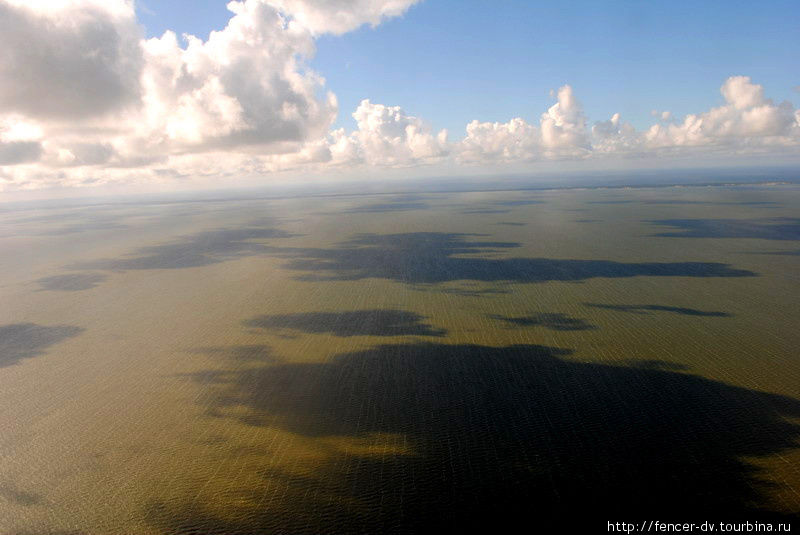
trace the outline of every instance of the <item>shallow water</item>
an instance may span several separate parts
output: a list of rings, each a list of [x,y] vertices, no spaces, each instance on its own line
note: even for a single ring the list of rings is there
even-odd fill
[[[583,516],[602,524],[615,518],[779,515],[793,519],[800,511],[800,333],[800,188],[774,185],[403,194],[188,202],[6,207],[0,212],[0,506],[0,533],[288,533],[412,531],[498,525],[520,518],[535,522]]]

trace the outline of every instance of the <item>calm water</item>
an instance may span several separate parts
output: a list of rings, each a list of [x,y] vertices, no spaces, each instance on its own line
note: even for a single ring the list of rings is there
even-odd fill
[[[792,185],[444,193],[37,207],[3,206],[0,218],[0,533],[265,533],[375,532],[496,527],[506,521],[589,518],[600,524],[629,517],[712,518],[752,517],[767,513],[795,519],[800,511],[800,218],[800,188]]]

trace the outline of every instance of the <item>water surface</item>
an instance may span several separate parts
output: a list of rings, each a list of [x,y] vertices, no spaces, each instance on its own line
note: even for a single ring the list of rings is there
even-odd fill
[[[467,192],[256,199],[6,206],[0,214],[0,426],[0,533],[257,533],[383,532],[501,526],[505,521],[584,517],[604,522],[627,517],[727,518],[771,514],[793,519],[800,511],[800,354],[800,279],[800,190],[795,186],[758,186]]]

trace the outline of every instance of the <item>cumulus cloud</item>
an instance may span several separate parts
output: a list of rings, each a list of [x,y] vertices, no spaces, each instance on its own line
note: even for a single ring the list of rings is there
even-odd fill
[[[0,166],[15,165],[37,161],[41,158],[43,150],[41,143],[41,130],[34,125],[18,117],[0,118]]]
[[[520,118],[515,118],[506,123],[471,121],[466,128],[466,136],[460,144],[459,159],[464,162],[501,161],[522,161],[535,159],[541,152],[541,135],[539,129]]]
[[[654,110],[650,113],[661,120],[644,131],[638,131],[617,113],[607,120],[595,122],[590,130],[582,108],[569,85],[557,91],[558,102],[541,115],[538,128],[519,118],[503,123],[483,123],[473,121],[467,125],[466,136],[460,143],[457,151],[461,162],[482,163],[568,158],[572,159],[612,157],[673,156],[728,152],[739,154],[773,151],[800,146],[800,112],[788,102],[777,104],[764,96],[764,88],[745,76],[734,76],[727,79],[719,90],[726,103],[703,113],[687,115],[681,122],[672,122],[671,112]]]
[[[259,152],[290,152],[299,149],[303,141],[324,136],[337,112],[336,100],[332,92],[319,99],[316,94],[323,86],[323,79],[303,66],[302,58],[313,55],[315,43],[307,29],[292,22],[266,2],[247,0],[227,4],[234,15],[222,31],[213,32],[205,42],[193,36],[186,36],[187,46],[183,49],[173,31],[144,42],[145,67],[142,78],[145,105],[144,120],[138,133],[143,142],[167,145],[177,152],[256,146]]]
[[[557,96],[558,102],[549,108],[547,112],[543,114],[540,121],[542,138],[542,144],[547,148],[557,152],[565,149],[574,153],[579,153],[581,149],[588,149],[588,139],[586,133],[586,120],[582,107],[575,96],[573,90],[568,84],[558,89]]]
[[[743,75],[728,78],[720,89],[723,105],[675,119],[668,111],[653,111],[657,123],[639,132],[617,113],[607,120],[590,123],[572,87],[565,85],[553,93],[554,104],[531,119],[518,117],[505,122],[468,122],[464,138],[449,142],[447,130],[435,131],[428,123],[396,106],[363,100],[353,113],[356,130],[330,129],[339,110],[335,95],[326,89],[324,78],[307,67],[320,34],[340,34],[402,14],[419,0],[236,0],[227,4],[232,16],[225,26],[205,40],[168,31],[161,36],[145,40],[131,0],[0,0],[0,189],[98,185],[114,182],[158,182],[176,178],[213,177],[219,180],[284,171],[395,167],[438,163],[485,164],[570,159],[654,156],[731,152],[736,154],[789,150],[800,146],[800,113],[789,101],[777,104],[765,96],[764,88]]]
[[[591,149],[593,153],[606,154],[610,154],[629,153],[642,150],[642,140],[641,136],[630,123],[622,120],[619,113],[615,113],[609,120],[595,123],[591,129],[592,139],[592,144]]]
[[[14,141],[10,142],[0,142],[0,165],[14,165],[24,163],[37,161],[41,157],[42,149],[40,142],[30,141]]]
[[[517,161],[533,160],[541,158],[550,158],[557,159],[571,157],[581,158],[587,154],[590,149],[585,114],[570,85],[560,87],[555,95],[558,101],[541,115],[538,126],[530,124],[521,118],[515,118],[506,123],[484,123],[473,121],[467,125],[466,137],[461,143],[459,149],[460,160],[464,162]]]
[[[330,33],[338,35],[351,31],[365,24],[376,26],[385,19],[401,15],[412,5],[421,0],[266,0],[272,5],[288,15],[315,34]]]
[[[59,144],[58,148],[47,152],[45,162],[53,166],[73,166],[109,164],[115,155],[115,151],[112,145],[108,143],[82,143],[78,142],[71,144]]]
[[[0,82],[0,111],[17,113],[38,118],[73,120],[111,113],[135,102],[139,96],[139,74],[143,63],[139,43],[140,30],[136,22],[132,1],[112,0],[54,0],[44,1],[2,0],[0,4]]]
[[[363,100],[353,114],[359,128],[349,136],[345,136],[343,131],[335,132],[333,136],[332,148],[336,163],[362,162],[371,165],[409,165],[421,162],[439,159],[447,153],[447,133],[444,129],[434,135],[423,121],[416,117],[408,115],[399,107],[372,103],[368,100]]]
[[[419,118],[409,115],[400,107],[372,103],[365,98],[352,115],[357,124],[357,130],[348,134],[343,128],[331,132],[323,146],[316,146],[318,157],[316,162],[325,161],[335,166],[356,165],[399,167],[428,163],[440,160],[447,155],[449,148],[446,129],[434,134],[426,123]],[[323,154],[327,154],[327,159],[322,159]]]
[[[127,173],[108,172],[108,176],[205,174],[201,167],[219,168],[211,162],[225,154],[239,172],[265,172],[328,162],[363,162],[402,165],[437,157],[443,152],[444,138],[431,136],[422,121],[396,110],[366,103],[357,112],[360,130],[351,134],[329,132],[338,110],[335,94],[324,89],[324,79],[304,63],[315,53],[315,36],[324,33],[339,34],[404,13],[416,0],[238,0],[227,3],[232,15],[226,26],[203,40],[191,35],[179,36],[169,30],[161,36],[145,40],[135,17],[133,0],[0,0],[0,125],[0,178],[11,184],[45,175],[65,183],[93,183],[91,166],[126,169]],[[26,129],[36,135],[18,136]]]
[[[748,76],[734,76],[727,79],[719,90],[727,103],[703,113],[687,115],[681,123],[668,125],[656,124],[650,127],[644,134],[644,140],[647,147],[651,149],[701,147],[715,146],[732,148],[797,145],[800,141],[800,133],[798,122],[800,115],[788,101],[777,105],[770,99],[765,98],[763,87],[753,83]]]
[[[267,155],[286,154],[285,160],[299,160],[312,149],[306,146],[325,138],[338,110],[334,94],[324,91],[324,80],[303,63],[315,53],[312,31],[281,10],[280,2],[264,0],[232,1],[227,6],[233,14],[227,25],[204,41],[188,34],[180,38],[170,30],[160,37],[144,40],[131,0],[0,0],[0,142],[0,165],[8,166],[41,161],[41,167],[1,171],[6,183],[46,174],[72,177],[83,172],[58,169],[94,166],[131,168],[161,163],[182,155],[227,151]],[[378,10],[382,15],[364,14],[361,22],[374,22],[400,9],[389,4]],[[37,134],[26,139],[11,134],[27,129]]]

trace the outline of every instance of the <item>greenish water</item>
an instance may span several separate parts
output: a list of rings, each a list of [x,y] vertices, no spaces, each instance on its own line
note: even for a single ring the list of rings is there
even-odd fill
[[[496,528],[511,520],[596,519],[598,525],[626,518],[752,518],[768,513],[793,520],[800,511],[800,306],[800,187],[750,186],[435,193],[10,208],[0,213],[0,533],[281,533],[378,532]]]

